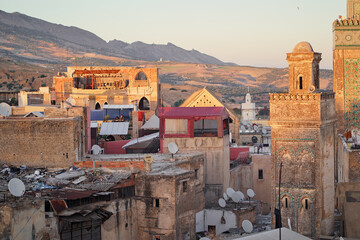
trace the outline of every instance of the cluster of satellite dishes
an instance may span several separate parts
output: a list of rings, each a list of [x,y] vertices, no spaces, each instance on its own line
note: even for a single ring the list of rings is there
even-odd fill
[[[238,203],[245,200],[245,195],[240,191],[236,191],[232,188],[227,188],[226,193],[223,193],[223,198],[220,198],[218,201],[219,206],[223,208],[227,205],[226,201],[230,201],[231,200],[235,203],[237,204]],[[242,227],[246,233],[251,233],[253,230],[253,226],[250,221],[246,220],[245,219],[242,223]],[[252,199],[255,195],[255,193],[252,189],[248,189],[247,192],[248,200]]]
[[[0,103],[0,115],[4,117],[7,117],[11,115],[12,111],[11,106],[6,103],[2,102],[4,103]]]
[[[254,124],[250,121],[243,121],[242,120],[240,129],[241,133],[250,133],[259,132],[261,131],[264,135],[268,133],[268,130],[260,124],[259,125],[255,124]]]

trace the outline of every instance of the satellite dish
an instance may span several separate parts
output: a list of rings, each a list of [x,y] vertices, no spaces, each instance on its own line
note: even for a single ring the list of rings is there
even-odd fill
[[[226,201],[222,198],[221,197],[218,201],[218,202],[220,206],[220,207],[224,208],[226,205]]]
[[[247,192],[248,197],[253,198],[255,195],[254,191],[252,189],[248,189]]]
[[[259,128],[257,125],[254,125],[254,129],[256,132],[260,129]]]
[[[199,239],[201,240],[210,240],[210,239],[206,237],[202,237],[202,238]]]
[[[9,104],[2,102],[4,103],[0,103],[0,115],[4,116],[2,117],[7,117],[11,115],[12,111],[10,105],[7,105]]]
[[[68,97],[66,101],[72,105],[73,106],[77,105],[76,104],[76,100],[74,98],[70,97],[69,98]]]
[[[101,153],[101,149],[100,146],[96,145],[93,145],[91,150],[92,150],[93,155],[99,155]]]
[[[235,193],[234,189],[232,188],[227,188],[226,192],[229,197],[231,197],[233,193]]]
[[[152,164],[154,160],[152,156],[150,155],[146,155],[144,158],[145,162],[150,163],[148,164]]]
[[[226,200],[230,199],[229,198],[227,194],[225,193],[223,193],[223,198]]]
[[[265,134],[267,134],[267,130],[266,129],[262,129],[262,133]]]
[[[170,153],[175,154],[177,153],[179,149],[178,148],[178,147],[175,143],[171,142],[168,144],[168,148],[170,152]]]
[[[252,223],[248,220],[244,220],[242,223],[242,227],[246,233],[251,233],[253,231],[253,227]]]
[[[242,125],[241,128],[241,132],[245,132],[246,130],[245,126]]]
[[[19,179],[17,178],[13,178],[9,181],[8,186],[8,188],[10,192],[13,196],[20,197],[25,193],[25,186],[23,182]]]
[[[245,198],[244,194],[240,191],[237,191],[237,192],[240,196],[240,200],[244,200]]]
[[[238,192],[234,192],[231,197],[233,201],[237,203],[240,202],[241,198],[241,196]]]

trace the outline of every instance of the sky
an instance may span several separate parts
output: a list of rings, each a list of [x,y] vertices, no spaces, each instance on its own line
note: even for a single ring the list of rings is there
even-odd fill
[[[115,39],[130,43],[140,41],[150,44],[166,44],[170,42],[182,48],[189,50],[194,49],[215,57],[225,62],[231,62],[241,65],[265,67],[287,67],[286,53],[291,51],[298,42],[309,41],[313,47],[314,51],[322,53],[322,60],[319,66],[324,69],[332,69],[332,22],[341,15],[346,16],[346,0],[279,0],[273,1],[265,0],[132,0],[9,0],[1,0],[0,9],[7,12],[18,12],[47,21],[68,26],[75,26],[89,31],[107,41]]]

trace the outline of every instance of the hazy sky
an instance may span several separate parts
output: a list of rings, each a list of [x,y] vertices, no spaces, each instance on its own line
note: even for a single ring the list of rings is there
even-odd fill
[[[346,15],[346,0],[279,0],[273,1],[265,0],[125,0],[3,0],[0,3],[0,9],[7,12],[18,12],[51,22],[71,26],[76,26],[92,32],[107,41],[116,39],[128,42],[141,41],[147,43],[165,44],[169,42],[188,50],[195,49],[199,51],[216,57],[225,62],[232,62],[242,65],[277,67],[287,67],[286,52],[290,52],[299,41],[310,41],[315,51],[322,53],[321,68],[332,68],[332,23],[340,15]]]

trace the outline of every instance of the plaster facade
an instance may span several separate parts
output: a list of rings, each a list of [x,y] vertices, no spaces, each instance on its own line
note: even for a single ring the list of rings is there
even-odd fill
[[[247,93],[245,99],[245,103],[242,103],[241,106],[241,110],[242,120],[249,121],[255,120],[256,118],[255,105],[256,104],[251,102],[251,94],[249,93]]]
[[[270,94],[270,112],[272,167],[272,184],[271,205],[272,211],[276,208],[281,207],[282,221],[283,226],[287,226],[287,221],[289,217],[293,229],[301,234],[310,236],[317,239],[321,235],[332,235],[334,218],[333,214],[334,204],[334,170],[335,148],[335,125],[336,121],[334,93],[318,93],[319,83],[319,69],[318,64],[321,58],[321,54],[313,52],[311,44],[303,42],[294,47],[293,53],[288,53],[289,69],[289,93],[275,94]],[[280,204],[279,200],[279,174],[280,164],[282,164],[282,169],[280,195]]]

